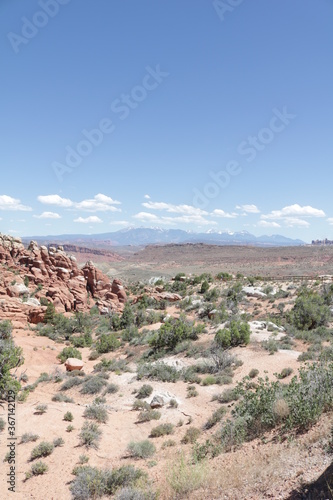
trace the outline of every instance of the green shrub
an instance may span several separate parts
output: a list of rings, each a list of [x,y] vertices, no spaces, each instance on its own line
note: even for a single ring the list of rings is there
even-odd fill
[[[168,471],[167,479],[173,491],[173,495],[172,498],[191,498],[191,492],[203,487],[208,483],[208,468],[205,462],[188,462],[182,455],[174,461],[169,472]]]
[[[192,455],[194,463],[198,463],[208,458],[213,458],[217,456],[221,453],[221,446],[214,441],[213,443],[210,439],[206,439],[205,443],[200,443],[196,442],[193,448]]]
[[[89,459],[90,458],[86,455],[83,454],[79,456],[79,460],[78,463],[82,465],[88,463]]]
[[[269,340],[265,341],[262,342],[262,345],[265,350],[269,351],[269,352],[271,355],[278,351],[279,350],[279,346],[277,342],[274,338],[270,338]]]
[[[217,383],[217,381],[216,377],[212,375],[208,375],[208,376],[204,378],[201,382],[203,386],[206,386],[213,385]]]
[[[177,444],[176,441],[172,440],[173,439],[169,439],[164,442],[163,441],[162,448],[163,449],[175,446]]]
[[[52,401],[57,402],[63,402],[74,403],[74,402],[73,398],[71,398],[64,394],[57,394],[53,396],[52,397]]]
[[[59,390],[62,391],[68,390],[73,387],[76,386],[80,385],[83,383],[83,379],[81,377],[75,376],[77,377],[69,377],[64,381]]]
[[[239,399],[239,395],[235,389],[225,389],[222,393],[213,397],[212,400],[216,400],[220,403],[224,404],[225,403],[229,403],[233,401],[235,401]]]
[[[135,410],[150,410],[150,405],[146,402],[142,400],[136,399],[133,404],[132,409]]]
[[[46,412],[48,408],[49,407],[45,404],[38,404],[35,409],[35,414],[42,414],[46,413]]]
[[[115,468],[110,471],[87,466],[81,466],[76,469],[75,474],[76,476],[70,487],[73,499],[74,500],[81,500],[93,498],[108,497],[113,495],[121,488],[132,486],[136,484],[145,474],[139,469],[137,469],[131,465],[127,465],[119,468]]]
[[[24,402],[27,400],[28,396],[36,387],[37,386],[28,386],[30,387],[23,390],[20,390],[20,391],[17,396],[17,401],[20,402]]]
[[[331,314],[329,306],[325,304],[325,299],[317,293],[307,289],[302,289],[291,312],[289,317],[292,324],[300,330],[312,330],[320,326],[324,325],[329,321]]]
[[[33,460],[37,458],[49,456],[52,453],[54,449],[54,445],[51,443],[44,441],[43,441],[32,450],[30,459]]]
[[[72,432],[74,430],[74,426],[70,424],[70,425],[67,426],[66,429],[67,432]]]
[[[135,396],[135,397],[139,399],[143,399],[148,397],[152,394],[153,390],[153,388],[152,386],[148,384],[144,384],[138,391]]]
[[[216,425],[219,421],[220,422],[226,413],[226,409],[225,407],[221,407],[215,411],[205,424],[204,427],[205,429],[209,429]]]
[[[95,420],[100,423],[106,423],[108,419],[108,416],[106,407],[102,405],[98,405],[94,404],[87,407],[86,408],[83,414],[84,418]]]
[[[55,438],[53,441],[53,443],[54,447],[58,447],[63,446],[65,442],[64,441],[62,437],[58,437],[60,438]]]
[[[29,379],[27,374],[26,373],[22,373],[24,374],[21,374],[19,378],[20,382],[24,382],[24,383],[28,382]]]
[[[237,417],[232,420],[228,420],[222,427],[217,436],[222,448],[224,452],[237,448],[245,441],[247,434],[247,417]]]
[[[89,360],[95,361],[93,360],[99,359],[97,358],[101,355],[95,350],[92,350],[89,355]]]
[[[208,280],[207,282],[206,279],[204,282],[203,280],[200,291],[201,294],[205,294],[209,289],[210,284],[209,286]]]
[[[0,432],[4,430],[6,422],[5,421],[3,418],[0,418]]]
[[[282,371],[276,376],[280,379],[283,379],[287,377],[293,373],[293,369],[289,367],[282,369]]]
[[[7,400],[9,391],[13,391],[17,394],[21,386],[18,380],[15,379],[11,373],[11,370],[22,365],[24,361],[22,348],[15,346],[12,335],[12,325],[10,321],[6,320],[0,322],[0,375],[0,399]]]
[[[229,325],[229,328],[225,328],[217,331],[214,339],[217,345],[224,348],[233,347],[240,345],[245,345],[249,343],[251,330],[249,324],[244,322],[232,320]]]
[[[122,333],[121,337],[124,342],[129,342],[135,338],[139,337],[139,332],[137,326],[133,325],[132,325],[128,327],[122,332]],[[145,323],[145,316],[146,316],[144,311],[138,311],[136,321],[139,327]]]
[[[48,466],[44,462],[40,461],[32,465],[31,469],[31,473],[34,475],[41,475],[47,472],[48,470]]]
[[[176,408],[178,407],[178,403],[176,399],[171,399],[169,403],[169,407],[172,408]]]
[[[38,434],[28,433],[24,433],[21,438],[21,443],[34,442],[39,438],[39,436]]]
[[[65,421],[69,421],[69,422],[73,421],[73,417],[74,418],[72,413],[69,411],[67,411],[64,415],[63,420]]]
[[[119,387],[118,385],[114,383],[110,383],[105,390],[104,394],[113,394],[119,391]]]
[[[98,375],[98,377],[103,378],[101,379],[108,380],[110,378],[110,374],[104,371],[101,371]],[[93,376],[89,376],[90,378]]]
[[[157,410],[150,409],[148,410],[141,411],[138,417],[138,422],[145,422],[153,420],[159,420],[161,417],[161,413]]]
[[[225,281],[229,281],[232,280],[233,276],[227,272],[221,272],[216,275],[216,279]],[[237,277],[238,279],[238,274]]]
[[[99,393],[102,389],[104,387],[108,384],[107,383],[102,377],[96,376],[87,380],[83,385],[80,392],[83,394],[94,394]]]
[[[259,378],[253,390],[249,389],[249,385],[246,379],[237,385],[236,391],[242,397],[233,410],[235,419],[242,418],[243,427],[246,422],[245,437],[251,439],[270,429],[282,423],[282,431],[286,432],[291,429],[305,430],[315,423],[323,412],[333,408],[333,363],[317,363],[299,370],[299,377],[293,377],[289,384],[283,384],[278,381],[270,382],[268,378]]]
[[[258,369],[254,369],[254,368],[250,370],[249,375],[250,378],[254,378],[258,376],[259,372],[259,370]]]
[[[44,382],[48,382],[52,380],[52,376],[45,372],[41,373],[36,382],[37,384],[40,383]]]
[[[166,364],[162,362],[158,362],[154,364],[149,363],[138,365],[137,378],[138,380],[145,379],[156,380],[164,382],[175,382],[180,379],[181,373],[173,367]]]
[[[201,383],[201,379],[198,374],[193,370],[195,370],[195,366],[191,366],[183,370],[183,377],[184,381],[189,383],[192,384],[196,383],[199,384]]]
[[[153,437],[158,437],[172,434],[174,431],[174,425],[173,425],[169,423],[164,423],[153,428],[151,431],[150,437],[155,438]]]
[[[197,397],[199,393],[198,392],[195,387],[196,386],[191,385],[187,387],[187,395],[186,397],[188,398]]]
[[[189,444],[187,443],[193,444],[195,443],[199,436],[200,436],[201,432],[198,428],[193,427],[189,427],[186,432],[181,441],[184,444]]]
[[[48,300],[47,307],[44,317],[44,323],[51,323],[54,321],[55,313],[56,315],[55,307],[52,302],[49,302]]]
[[[122,330],[128,327],[129,327],[133,324],[135,320],[135,316],[131,306],[128,301],[127,303],[126,301],[124,308],[121,318],[120,322]]]
[[[116,334],[101,334],[97,341],[96,340],[95,349],[99,354],[107,353],[115,350],[120,347],[120,342],[115,335]]]
[[[73,336],[71,337],[71,341],[74,347],[79,348],[89,347],[91,346],[93,341],[90,333],[86,333],[83,335],[77,336]]]
[[[82,360],[82,356],[80,351],[76,348],[71,346],[67,347],[66,347],[58,354],[57,358],[63,363],[69,358],[74,358]]]
[[[112,359],[108,360],[104,358],[99,362],[99,363],[94,366],[94,371],[97,372],[106,371],[121,372],[125,372],[129,371],[128,366],[128,362],[127,364],[126,360],[120,359]]]
[[[232,383],[233,382],[233,378],[232,375],[226,374],[222,374],[217,377],[217,383],[220,385],[228,385]]]
[[[98,425],[94,422],[84,422],[83,426],[79,435],[80,441],[80,445],[85,446],[87,447],[85,448],[91,448],[98,449],[99,443],[99,442],[101,438],[102,431],[99,429]]]
[[[150,345],[156,350],[165,348],[169,350],[173,350],[179,342],[190,339],[195,340],[198,338],[198,334],[203,331],[203,325],[199,325],[195,326],[193,322],[192,323],[187,321],[182,317],[180,318],[174,318],[170,319],[163,324],[158,332],[159,333],[154,334],[150,341]]]
[[[144,441],[136,442],[130,442],[127,448],[127,450],[130,456],[136,458],[142,458],[144,459],[149,458],[154,455],[156,449],[155,445],[148,440],[142,440]]]

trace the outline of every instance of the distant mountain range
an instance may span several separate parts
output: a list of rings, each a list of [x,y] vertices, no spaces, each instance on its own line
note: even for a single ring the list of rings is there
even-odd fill
[[[200,243],[220,245],[250,245],[263,247],[272,246],[298,246],[306,244],[303,240],[289,238],[279,235],[265,235],[257,237],[247,231],[235,232],[214,232],[211,230],[205,233],[197,233],[176,229],[146,228],[127,228],[114,232],[88,235],[76,234],[34,236],[22,238],[25,243],[34,240],[41,244],[70,244],[93,247],[108,248],[112,246],[139,246],[169,244]]]

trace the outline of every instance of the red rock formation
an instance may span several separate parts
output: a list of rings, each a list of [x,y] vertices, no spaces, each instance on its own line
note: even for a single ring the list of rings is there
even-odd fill
[[[41,322],[46,308],[40,305],[39,298],[45,297],[54,304],[57,312],[86,311],[96,304],[102,313],[112,310],[122,310],[123,304],[127,299],[126,293],[120,281],[116,280],[111,284],[109,278],[94,266],[90,260],[82,269],[78,268],[75,257],[67,255],[61,246],[48,248],[44,246],[39,247],[33,240],[26,249],[19,239],[0,234],[0,319],[10,319],[15,318],[19,321],[27,320],[33,323]]]

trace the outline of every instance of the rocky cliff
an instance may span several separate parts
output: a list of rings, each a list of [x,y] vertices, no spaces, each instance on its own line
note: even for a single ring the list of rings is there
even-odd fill
[[[20,239],[0,234],[0,319],[10,319],[16,321],[28,321],[32,323],[37,323],[43,320],[46,308],[45,304],[47,300],[53,303],[57,312],[88,311],[92,306],[97,306],[101,313],[105,314],[111,310],[121,310],[127,299],[126,293],[120,281],[116,279],[111,283],[108,277],[95,267],[89,260],[81,270],[78,266],[75,257],[67,254],[61,246],[40,246],[33,240],[26,249]]]

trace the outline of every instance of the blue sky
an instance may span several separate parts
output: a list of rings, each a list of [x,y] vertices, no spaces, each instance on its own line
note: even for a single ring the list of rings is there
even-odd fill
[[[314,238],[333,237],[332,174],[333,3],[329,0],[211,0],[129,0],[120,2],[113,0],[2,0],[0,5],[1,97],[1,138],[0,231],[21,236],[70,233],[97,233],[113,231],[128,226],[179,228],[195,231],[246,230],[255,234],[280,234],[309,241]]]

